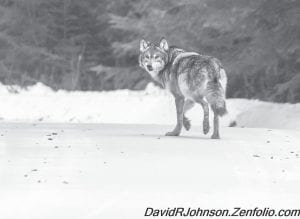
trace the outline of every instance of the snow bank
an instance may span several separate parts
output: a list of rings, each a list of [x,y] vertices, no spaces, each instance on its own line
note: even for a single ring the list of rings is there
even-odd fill
[[[54,91],[51,88],[39,83],[34,86],[24,89],[16,87],[0,85],[0,99],[1,103],[0,115],[0,119],[5,122],[33,122],[84,123],[114,123],[137,124],[175,124],[175,110],[174,101],[171,95],[166,91],[158,88],[151,84],[143,91],[120,90],[105,92],[69,92],[64,90]],[[228,99],[228,106],[229,114],[222,119],[222,125],[228,126],[234,122],[241,127],[287,128],[296,129],[300,129],[300,104],[282,104],[268,103],[256,100],[236,99]],[[193,121],[193,125],[202,125],[202,110],[200,106],[196,106],[187,114]]]

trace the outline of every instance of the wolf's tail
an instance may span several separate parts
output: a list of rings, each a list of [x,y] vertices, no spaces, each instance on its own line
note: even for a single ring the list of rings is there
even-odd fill
[[[226,99],[225,95],[226,91],[226,86],[227,80],[226,75],[223,76],[222,74],[220,79],[216,78],[213,78],[215,79],[209,81],[207,85],[207,93],[206,98],[212,109],[217,115],[222,116],[226,114],[227,112],[226,103]],[[223,79],[222,76],[224,77]]]

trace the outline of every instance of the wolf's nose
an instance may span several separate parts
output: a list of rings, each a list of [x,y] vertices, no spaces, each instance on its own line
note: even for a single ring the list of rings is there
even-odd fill
[[[149,71],[152,71],[153,69],[151,65],[148,65],[146,66]]]

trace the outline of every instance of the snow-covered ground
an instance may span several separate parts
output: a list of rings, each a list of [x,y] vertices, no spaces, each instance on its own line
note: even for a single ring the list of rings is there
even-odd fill
[[[160,208],[176,207],[227,208],[239,207],[248,208],[299,208],[300,198],[300,131],[288,130],[244,128],[222,128],[222,140],[212,140],[201,134],[201,128],[193,128],[191,132],[184,132],[182,137],[169,137],[161,136],[172,126],[152,125],[109,125],[87,124],[0,124],[0,217],[6,219],[119,219],[142,219],[147,207]]]
[[[15,87],[0,86],[0,100],[1,104],[0,115],[0,119],[4,122],[19,122],[74,123],[105,123],[138,124],[175,124],[175,109],[173,97],[167,92],[156,87],[150,83],[145,91],[135,91],[123,90],[107,92],[69,92],[62,90],[56,92],[42,84],[38,84],[25,90]],[[238,127],[252,127],[300,129],[300,104],[282,104],[268,103],[256,100],[236,99],[229,99],[227,102],[229,114],[221,120],[223,126],[228,126],[235,121]],[[188,114],[192,120],[194,125],[198,125],[202,124],[202,110],[200,106],[196,106]]]
[[[133,219],[142,219],[147,207],[160,208],[176,207],[227,208],[239,207],[248,208],[299,208],[300,198],[300,104],[273,104],[254,100],[228,99],[229,114],[222,119],[223,126],[236,123],[237,127],[221,127],[221,140],[212,140],[201,132],[202,109],[198,106],[188,113],[193,125],[190,132],[184,131],[180,137],[165,137],[163,134],[172,129],[175,122],[175,110],[173,100],[170,94],[150,84],[145,91],[81,92],[53,91],[40,83],[25,90],[15,87],[0,86],[0,116],[2,120],[0,124],[0,218],[7,219]]]

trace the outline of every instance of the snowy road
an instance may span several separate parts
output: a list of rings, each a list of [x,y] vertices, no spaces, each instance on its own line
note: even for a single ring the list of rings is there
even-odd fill
[[[141,125],[35,124],[4,124],[0,124],[0,193],[1,219],[53,218],[74,219],[91,218],[95,219],[126,218],[133,219],[143,218],[146,207],[160,208],[175,207],[229,208],[237,206],[248,208],[252,207],[299,208],[300,198],[300,131],[288,130],[237,128],[223,128],[221,132],[223,140],[212,140],[202,134],[199,128],[193,128],[191,132],[184,132],[181,137],[164,137],[163,134],[171,128],[167,126]]]

